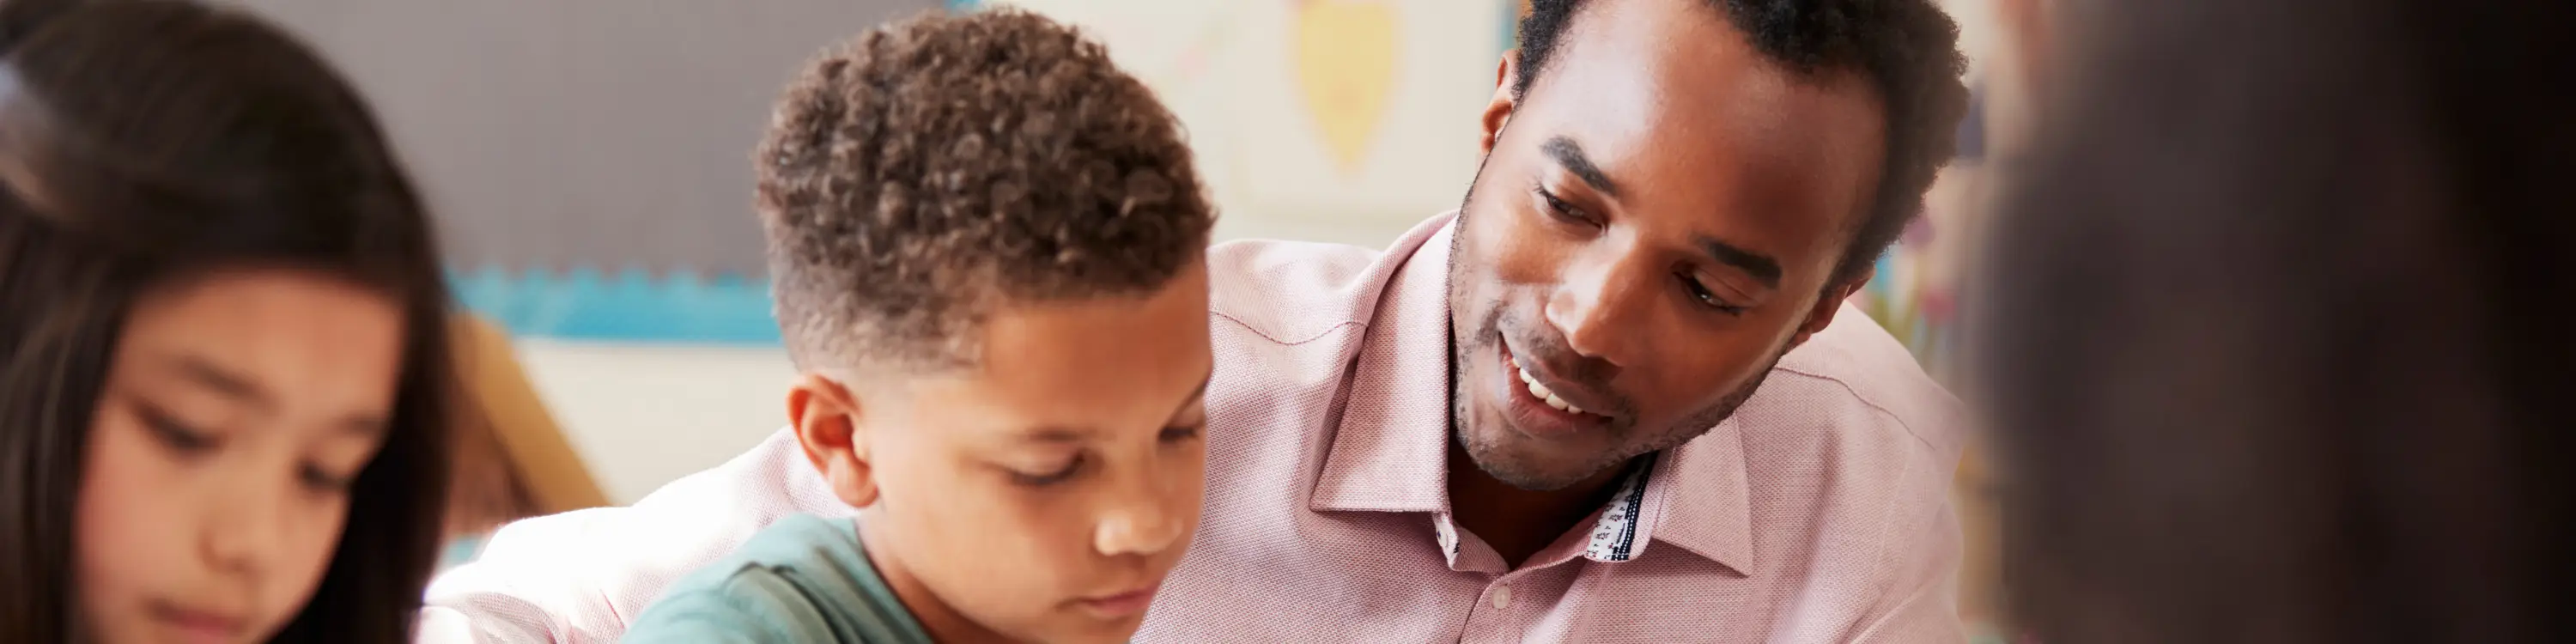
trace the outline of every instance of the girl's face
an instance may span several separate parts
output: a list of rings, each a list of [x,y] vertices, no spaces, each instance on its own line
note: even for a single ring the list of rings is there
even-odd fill
[[[302,271],[271,269],[224,272],[148,295],[136,303],[123,331],[91,427],[76,528],[77,583],[83,622],[100,642],[262,642],[283,628],[310,598],[333,556],[348,508],[350,484],[381,448],[402,367],[404,330],[399,302],[355,285]]]

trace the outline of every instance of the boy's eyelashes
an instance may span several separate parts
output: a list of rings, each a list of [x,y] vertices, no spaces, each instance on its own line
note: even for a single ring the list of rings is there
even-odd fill
[[[1086,460],[1083,454],[1076,453],[1072,458],[1067,459],[1064,465],[1050,472],[1033,474],[1016,470],[1006,470],[1013,482],[1020,485],[1032,487],[1042,487],[1060,483],[1069,479],[1077,473]]]
[[[1086,453],[1076,453],[1060,466],[1044,472],[1035,473],[1004,467],[1005,472],[1015,484],[1031,487],[1044,487],[1064,482],[1080,474],[1089,460]],[[1166,444],[1180,443],[1200,438],[1205,425],[1165,427],[1158,435],[1159,441]]]

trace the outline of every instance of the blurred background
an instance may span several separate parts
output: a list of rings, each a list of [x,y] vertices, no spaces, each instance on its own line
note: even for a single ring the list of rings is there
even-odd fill
[[[765,124],[772,96],[813,51],[895,16],[979,3],[929,0],[832,0],[541,2],[514,0],[244,0],[321,47],[373,100],[440,217],[458,295],[480,320],[472,373],[490,425],[479,464],[490,519],[636,500],[669,480],[723,462],[784,424],[782,392],[792,373],[769,316],[747,154]],[[1523,0],[1025,0],[1012,3],[1086,27],[1180,116],[1221,212],[1217,239],[1284,238],[1380,247],[1420,220],[1456,206],[1477,164],[1477,113],[1491,96],[1500,54],[1510,49]],[[2040,66],[2046,0],[1945,0],[1961,28],[1977,105],[1960,132],[1960,155],[1933,190],[1924,221],[1909,233],[1856,303],[1907,343],[1935,376],[1950,376],[1948,323],[1957,307],[1956,267],[1996,181],[1990,176],[2020,149],[2033,70]],[[1964,609],[1973,624],[1986,620],[1993,548],[1981,459],[1972,449],[1959,486],[1973,548]]]

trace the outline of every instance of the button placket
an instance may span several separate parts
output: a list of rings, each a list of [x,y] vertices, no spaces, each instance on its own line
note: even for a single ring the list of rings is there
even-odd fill
[[[1524,580],[1508,575],[1492,577],[1480,596],[1472,606],[1467,626],[1461,635],[1461,642],[1490,643],[1513,642],[1521,641],[1520,623],[1511,609],[1514,602],[1524,598],[1515,597],[1516,582]]]

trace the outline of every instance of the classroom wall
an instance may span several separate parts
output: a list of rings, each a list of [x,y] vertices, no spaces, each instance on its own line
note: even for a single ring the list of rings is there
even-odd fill
[[[781,390],[791,373],[767,316],[748,159],[779,88],[814,51],[892,17],[941,6],[940,0],[592,0],[237,0],[311,42],[367,94],[433,208],[465,303],[520,335],[520,357],[529,375],[614,502],[631,501],[672,478],[719,463],[783,423]]]
[[[731,2],[692,0],[240,0],[312,41],[368,95],[437,212],[450,263],[464,270],[496,267],[515,271],[588,267],[611,273],[627,268],[757,276],[761,269],[759,231],[751,213],[750,152],[768,120],[770,102],[787,79],[816,49],[891,17],[940,6],[939,0],[766,0]]]

